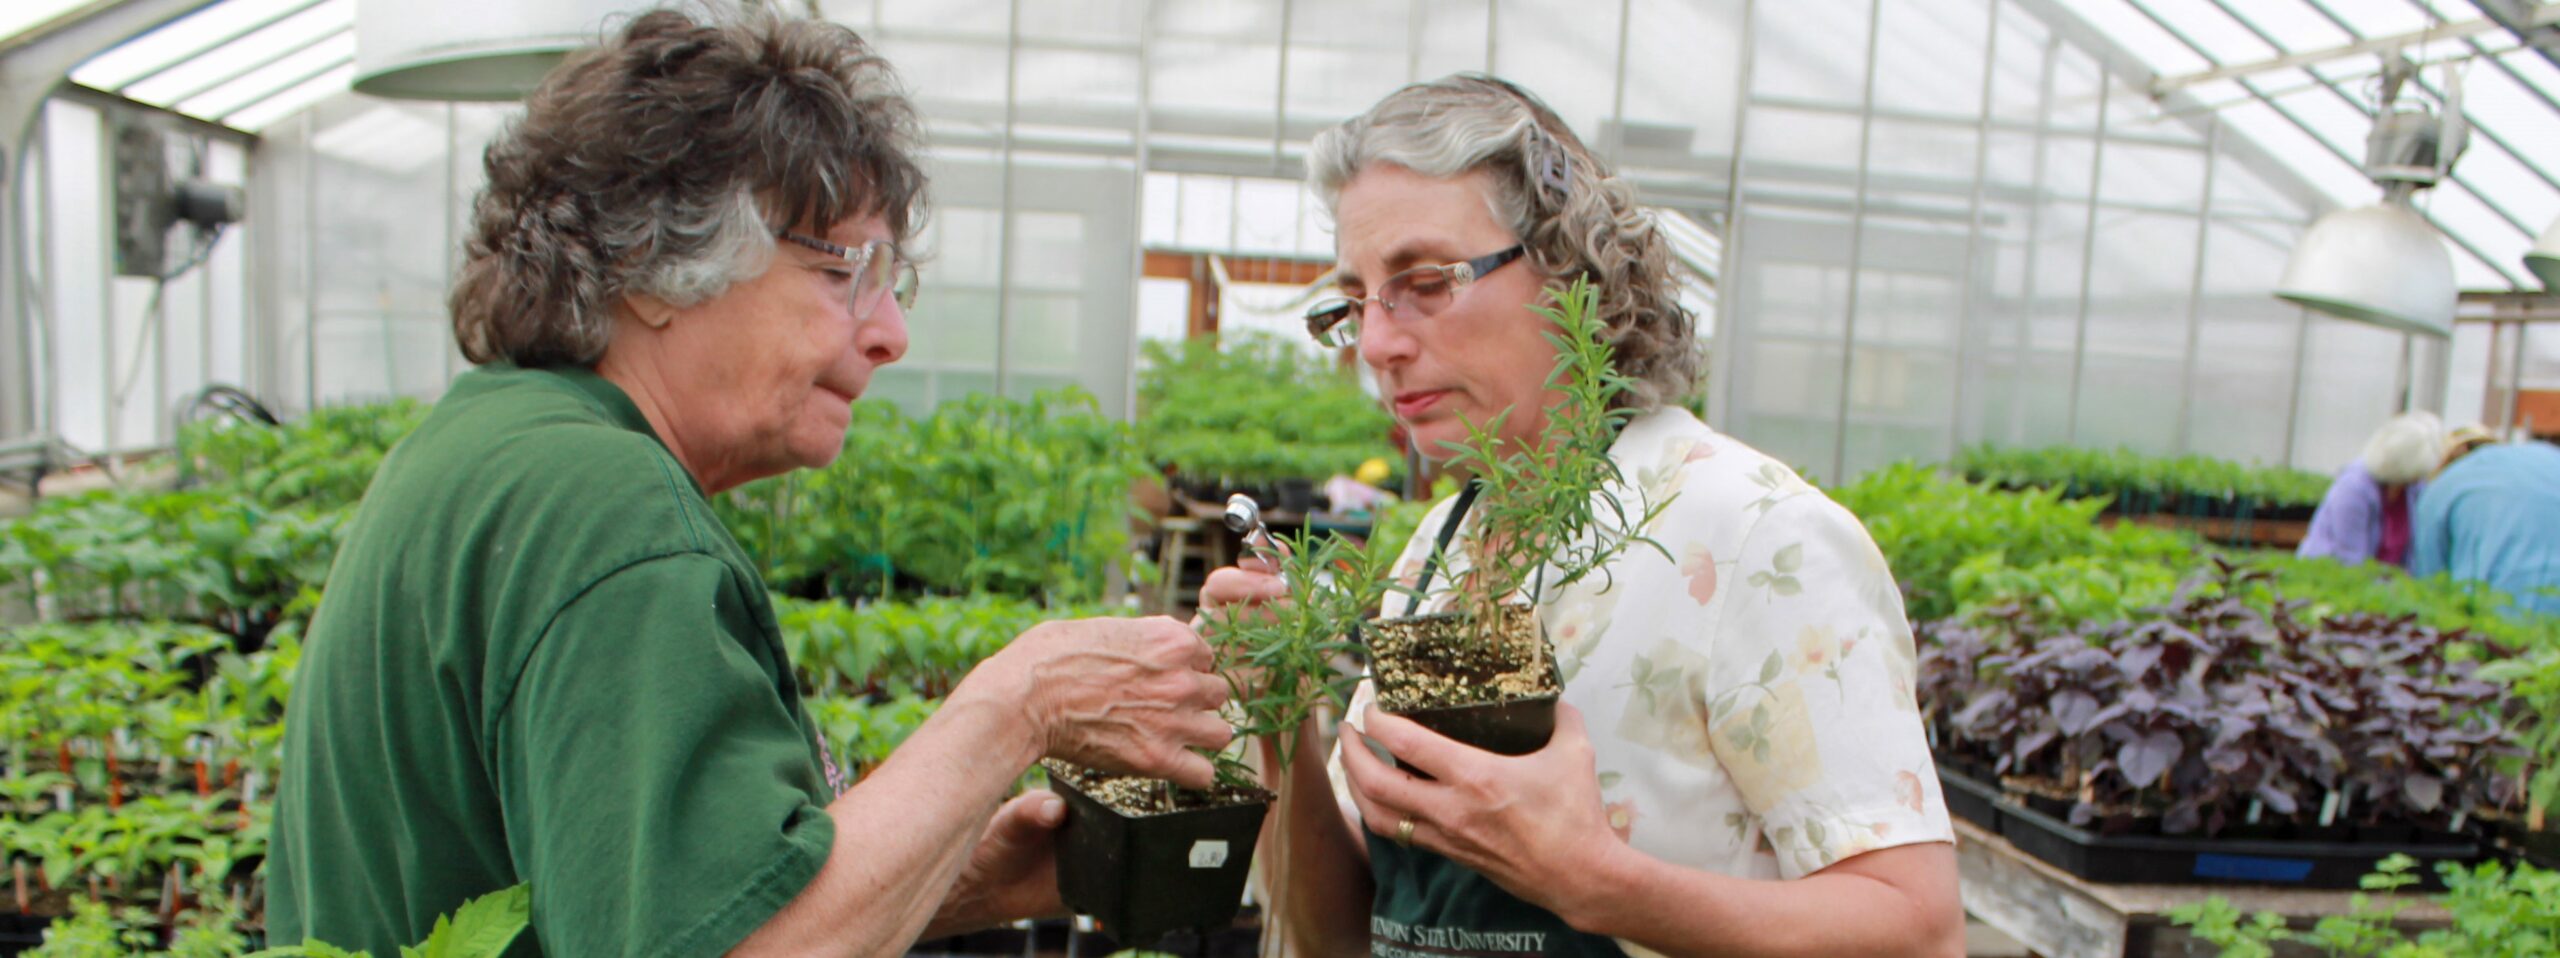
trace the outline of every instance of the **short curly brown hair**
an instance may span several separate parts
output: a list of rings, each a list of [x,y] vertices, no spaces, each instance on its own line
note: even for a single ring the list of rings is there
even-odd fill
[[[1693,392],[1705,364],[1694,317],[1680,302],[1670,245],[1624,179],[1611,174],[1554,112],[1532,95],[1507,81],[1479,74],[1461,74],[1402,87],[1361,115],[1319,134],[1309,148],[1309,182],[1331,213],[1348,181],[1373,164],[1397,165],[1427,176],[1446,178],[1487,170],[1493,184],[1492,213],[1526,245],[1528,259],[1550,277],[1588,276],[1598,291],[1600,315],[1610,331],[1616,366],[1636,383],[1617,405],[1644,411],[1679,400]]]
[[[641,292],[685,306],[706,300],[769,266],[777,229],[882,214],[900,242],[924,219],[926,179],[914,157],[920,146],[916,114],[888,64],[849,28],[750,6],[741,12],[652,11],[636,17],[602,45],[580,52],[547,76],[529,98],[526,111],[489,146],[464,262],[449,301],[459,346],[474,364],[503,360],[526,366],[595,363],[606,351],[619,298]]]

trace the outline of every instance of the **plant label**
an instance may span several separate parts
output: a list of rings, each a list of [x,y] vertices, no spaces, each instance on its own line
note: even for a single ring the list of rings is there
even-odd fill
[[[1222,867],[1228,859],[1228,842],[1223,840],[1204,840],[1195,841],[1189,852],[1189,866],[1195,869],[1214,869]]]

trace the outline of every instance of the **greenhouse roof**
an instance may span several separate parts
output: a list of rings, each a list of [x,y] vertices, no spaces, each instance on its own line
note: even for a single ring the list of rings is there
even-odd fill
[[[2420,208],[2452,241],[2461,286],[2492,290],[2535,288],[2519,261],[2539,233],[2560,217],[2560,39],[2560,3],[2525,0],[2013,0],[2048,19],[2076,19],[2072,35],[2122,75],[2149,86],[2162,113],[2214,113],[2226,127],[2275,157],[2326,200],[2342,207],[2366,205],[2379,194],[2357,169],[2377,98],[2380,54],[2397,48],[2427,68],[2417,85],[2423,98],[2441,98],[2449,70],[2459,73],[2463,113],[2476,135],[2449,180],[2420,198]],[[1160,160],[1190,151],[1233,152],[1261,137],[1272,163],[1293,162],[1315,115],[1373,95],[1367,82],[1334,81],[1327,71],[1364,72],[1358,63],[1408,59],[1419,69],[1428,43],[1349,37],[1328,0],[1186,4],[1147,15],[1143,3],[1099,4],[1056,25],[1059,14],[1028,5],[1019,15],[1025,89],[1043,90],[1045,123],[1063,128],[1080,115],[1126,112],[1130,93],[1091,78],[1105,60],[1130,59],[1140,30],[1153,30],[1155,111],[1214,121],[1157,126],[1148,137]],[[253,133],[350,89],[354,73],[354,0],[218,0],[87,60],[69,73],[76,84]],[[980,64],[989,48],[1000,58],[1007,46],[1004,0],[958,0],[971,15],[953,15],[947,2],[820,3],[820,7],[887,35],[883,47],[932,75],[936,59]],[[0,11],[0,54],[17,40],[114,5],[113,0],[17,0]],[[1587,46],[1591,61],[1605,61],[1629,39],[1589,23],[1556,31],[1550,42]],[[938,127],[987,123],[964,106],[1002,99],[1000,72],[994,97],[957,90]],[[1274,143],[1275,84],[1264,63],[1281,71],[1285,120]],[[1213,119],[1259,119],[1225,136]],[[1489,18],[1528,0],[1486,0]],[[1588,91],[1548,92],[1561,107]],[[1127,131],[1100,148],[1126,150]]]

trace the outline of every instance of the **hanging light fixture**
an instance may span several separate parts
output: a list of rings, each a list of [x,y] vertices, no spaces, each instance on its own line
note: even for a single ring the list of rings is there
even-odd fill
[[[2328,314],[2405,332],[2449,336],[2458,295],[2451,257],[2440,234],[2412,207],[2414,193],[2439,183],[2468,142],[2460,108],[2459,75],[2447,69],[2444,102],[2433,109],[2418,99],[2400,100],[2401,88],[2417,74],[2415,64],[2394,54],[2382,71],[2380,103],[2369,140],[2364,173],[2384,190],[2381,203],[2329,213],[2313,223],[2294,250],[2275,293],[2279,298]]]
[[[520,99],[569,51],[596,41],[609,16],[647,7],[641,0],[446,0],[432,4],[404,0],[359,0],[356,12],[357,56],[356,90],[364,94],[401,99],[498,101]]]
[[[2560,219],[2556,219],[2542,235],[2534,248],[2527,253],[2524,259],[2527,267],[2540,278],[2546,294],[2560,296]]]

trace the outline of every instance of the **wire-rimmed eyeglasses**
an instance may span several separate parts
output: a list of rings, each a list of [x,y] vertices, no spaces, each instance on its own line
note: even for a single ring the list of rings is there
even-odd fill
[[[1368,303],[1381,304],[1389,314],[1409,318],[1431,317],[1445,308],[1471,283],[1525,254],[1525,245],[1516,244],[1505,249],[1459,263],[1415,267],[1395,274],[1379,284],[1373,297],[1334,297],[1319,301],[1304,314],[1308,331],[1320,344],[1331,348],[1356,345],[1362,319]]]
[[[920,284],[915,266],[897,252],[895,245],[885,240],[875,240],[858,247],[850,247],[790,231],[777,233],[779,239],[839,257],[851,264],[854,280],[848,304],[857,320],[867,320],[877,308],[885,292],[896,300],[902,311],[913,310]]]

